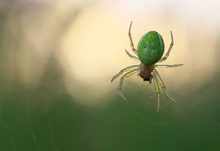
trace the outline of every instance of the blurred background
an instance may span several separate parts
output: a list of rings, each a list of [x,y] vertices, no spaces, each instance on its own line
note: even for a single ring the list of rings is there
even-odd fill
[[[156,151],[165,150],[176,151],[205,150],[216,151],[220,150],[220,99],[218,95],[220,83],[219,53],[220,23],[220,2],[216,0],[203,1],[193,0],[178,1],[174,0],[79,0],[56,0],[52,1],[46,0],[0,0],[0,7],[0,151],[145,151]],[[140,63],[127,57],[124,49],[128,49],[131,53],[128,35],[128,26],[133,20],[132,33],[135,48],[142,35],[151,30],[156,30],[163,36],[166,51],[170,43],[170,29],[174,35],[174,46],[168,59],[165,64],[184,64],[184,66],[176,68],[162,68],[158,69],[169,91],[177,103],[173,104],[170,100],[162,95],[160,112],[156,112],[157,98],[152,86],[136,75],[124,81],[123,92],[128,101],[123,100],[117,93],[118,80],[110,83],[111,77],[125,67]]]

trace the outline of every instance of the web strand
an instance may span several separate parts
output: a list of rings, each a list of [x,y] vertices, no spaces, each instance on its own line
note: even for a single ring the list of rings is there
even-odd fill
[[[13,150],[16,151],[17,151],[16,144],[14,138],[13,139],[11,129],[8,124],[4,118],[2,104],[1,102],[0,107],[0,114],[1,122],[6,130],[8,134],[10,139],[12,140],[10,140]]]

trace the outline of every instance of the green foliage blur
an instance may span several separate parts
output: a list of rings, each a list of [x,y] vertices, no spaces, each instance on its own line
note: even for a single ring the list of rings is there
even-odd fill
[[[191,150],[220,150],[220,123],[219,96],[218,96],[220,80],[217,76],[207,85],[188,97],[181,97],[174,94],[176,100],[178,100],[176,104],[170,104],[158,113],[156,111],[156,106],[147,106],[147,102],[142,102],[136,98],[139,94],[136,96],[131,96],[125,91],[125,95],[128,96],[129,104],[117,96],[111,98],[111,103],[104,107],[95,108],[82,106],[78,104],[74,103],[73,99],[67,94],[62,86],[62,81],[60,78],[58,70],[52,64],[49,71],[45,74],[44,79],[39,87],[31,90],[23,87],[21,84],[1,79],[0,84],[1,115],[0,130],[0,151],[11,151],[15,150],[20,151],[52,151],[56,150],[65,151],[111,151],[115,150],[126,151],[132,151],[137,150],[141,151],[148,150],[176,150],[180,151]],[[128,85],[132,88],[136,85]],[[4,124],[7,123],[7,128]]]

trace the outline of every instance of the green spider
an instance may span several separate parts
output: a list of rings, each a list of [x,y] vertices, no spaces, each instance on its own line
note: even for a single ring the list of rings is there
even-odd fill
[[[172,31],[170,31],[171,35],[171,42],[168,50],[165,56],[163,57],[162,58],[164,51],[164,42],[162,37],[159,33],[155,31],[151,31],[143,35],[138,44],[137,49],[134,48],[133,40],[132,39],[131,33],[132,21],[129,26],[129,30],[128,34],[132,51],[139,57],[132,55],[125,49],[125,51],[130,58],[140,61],[140,65],[135,65],[129,66],[123,69],[112,78],[111,81],[112,82],[121,75],[120,82],[118,88],[119,93],[123,99],[127,100],[126,99],[123,95],[121,91],[123,82],[124,80],[125,79],[135,74],[135,73],[139,73],[139,76],[145,81],[149,81],[150,85],[151,84],[153,79],[153,81],[154,87],[157,94],[157,111],[159,111],[160,105],[160,95],[161,95],[163,91],[167,97],[173,102],[175,103],[175,101],[169,94],[161,77],[156,69],[158,67],[176,67],[184,65],[182,64],[167,65],[161,64],[156,64],[156,63],[165,61],[167,59],[174,44],[173,36]],[[121,74],[126,73],[123,75]]]

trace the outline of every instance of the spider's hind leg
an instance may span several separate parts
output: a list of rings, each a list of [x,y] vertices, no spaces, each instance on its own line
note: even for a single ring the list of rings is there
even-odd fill
[[[131,58],[137,61],[140,61],[138,57],[132,55],[125,49],[126,54]]]
[[[129,28],[128,37],[129,35],[130,45],[132,50],[137,56],[137,51],[134,47],[134,44],[132,38],[131,31],[132,23],[131,21]]]
[[[171,37],[171,42],[167,52],[164,57],[163,57],[158,61],[160,62],[164,61],[168,58],[174,44],[173,36],[172,31],[170,31]]]
[[[162,64],[156,64],[155,67],[164,68],[170,68],[182,66],[184,64],[174,64],[170,65]]]

